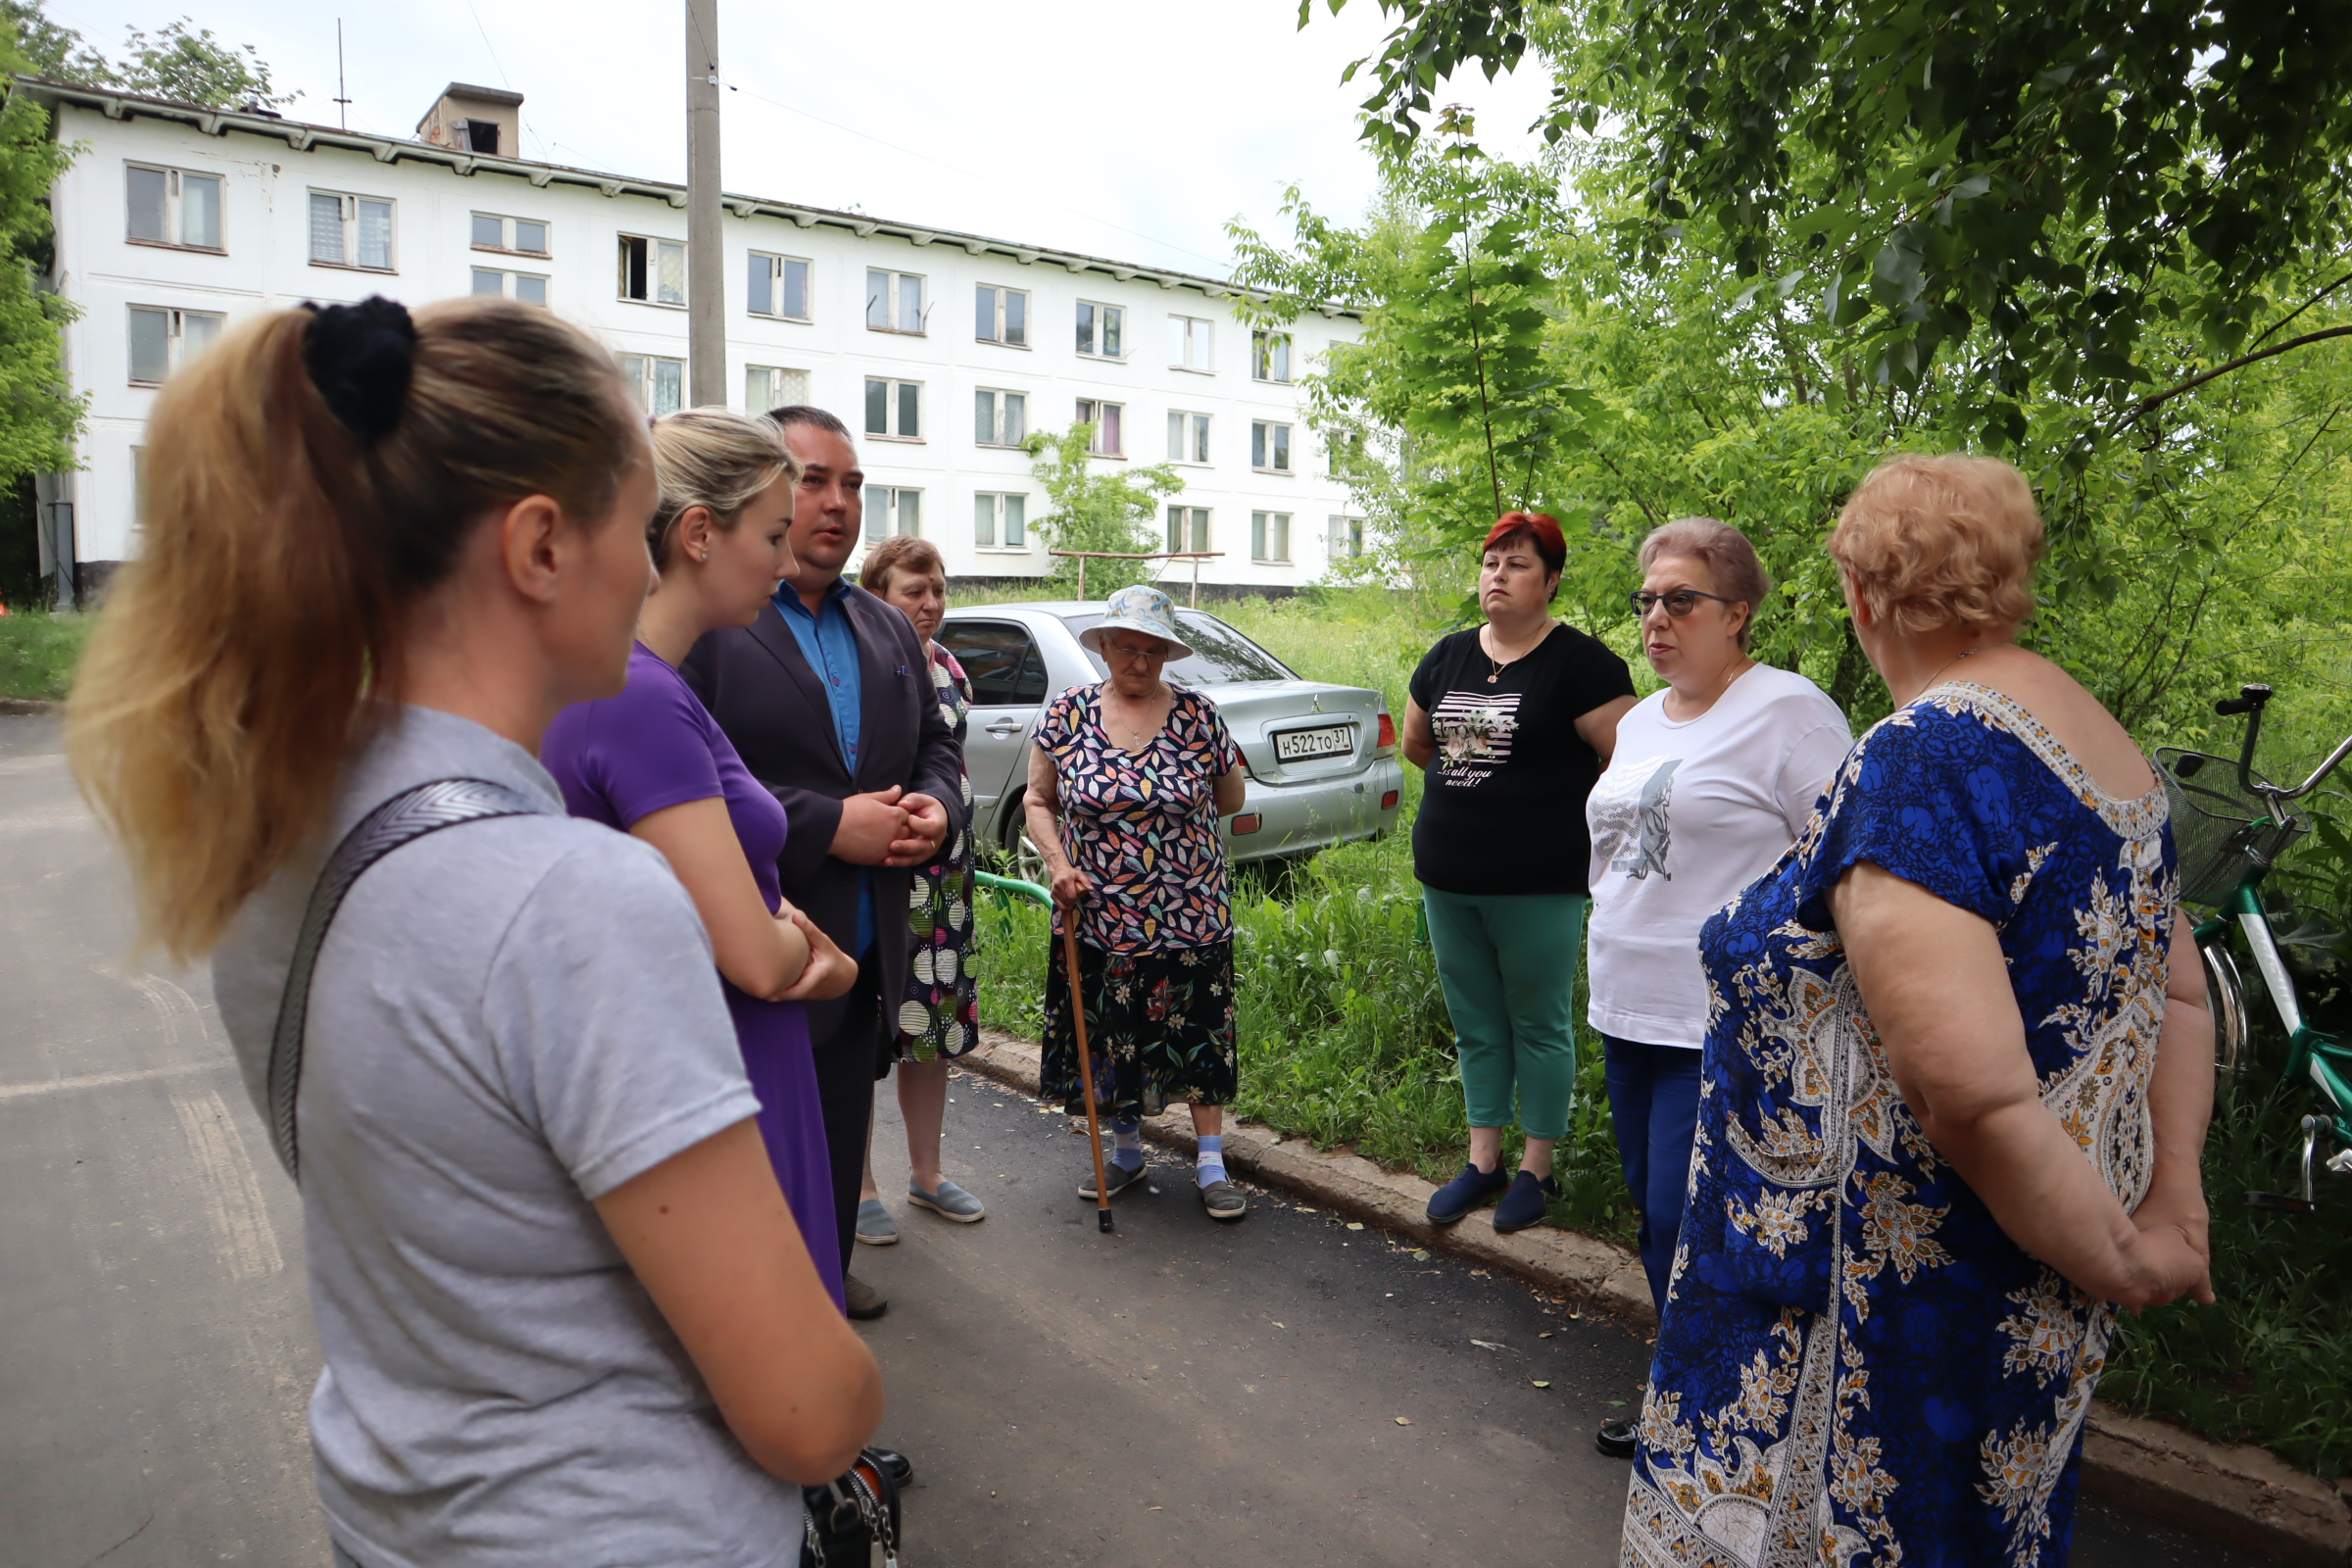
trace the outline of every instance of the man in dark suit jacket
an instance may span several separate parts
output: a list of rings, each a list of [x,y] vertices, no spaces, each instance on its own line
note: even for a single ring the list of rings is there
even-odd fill
[[[931,861],[942,844],[964,831],[960,753],[935,694],[926,653],[906,614],[841,576],[861,533],[863,477],[848,428],[822,410],[797,405],[771,413],[804,469],[789,538],[799,565],[752,626],[712,631],[698,643],[681,669],[756,777],[780,800],[789,817],[788,842],[778,863],[783,894],[860,963],[859,982],[842,999],[808,1005],[844,1274],[851,1256],[874,1089],[907,986],[910,868]],[[878,1317],[888,1303],[870,1285],[849,1278],[845,1289],[852,1317]]]

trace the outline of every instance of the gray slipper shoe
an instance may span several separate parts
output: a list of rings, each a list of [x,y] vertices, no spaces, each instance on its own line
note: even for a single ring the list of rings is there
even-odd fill
[[[877,1246],[895,1245],[900,1239],[900,1231],[895,1219],[879,1199],[861,1200],[857,1215],[856,1238],[858,1243]]]
[[[1245,1217],[1249,1206],[1246,1200],[1238,1188],[1228,1180],[1221,1180],[1200,1189],[1200,1199],[1210,1218],[1222,1221],[1236,1221]]]
[[[907,1190],[907,1200],[913,1205],[927,1209],[953,1222],[964,1224],[974,1223],[984,1218],[987,1211],[982,1202],[952,1180],[943,1177],[936,1191],[928,1193],[910,1178]]]
[[[1142,1184],[1148,1175],[1148,1166],[1141,1165],[1130,1170],[1106,1159],[1104,1167],[1109,1194],[1113,1199],[1129,1188]],[[1099,1199],[1092,1170],[1082,1180],[1078,1192],[1081,1198],[1091,1201]]]

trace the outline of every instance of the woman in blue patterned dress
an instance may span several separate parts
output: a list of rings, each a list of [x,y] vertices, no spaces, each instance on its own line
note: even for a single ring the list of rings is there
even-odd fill
[[[1860,641],[1897,704],[1855,747],[1795,847],[1706,923],[1699,942],[1714,995],[1687,1215],[1642,1415],[1622,1548],[1627,1565],[1949,1564],[2056,1568],[2068,1555],[2082,1424],[2122,1309],[2211,1294],[2198,1158],[2212,1092],[2212,1032],[2200,966],[2177,907],[2178,879],[2162,789],[2127,733],[2063,670],[2013,644],[2043,535],[2023,476],[1991,459],[1903,457],[1883,466],[1854,493],[1831,540]]]
[[[1239,1221],[1248,1211],[1222,1161],[1222,1110],[1237,1087],[1234,974],[1227,862],[1217,821],[1241,808],[1247,791],[1241,757],[1213,703],[1196,691],[1171,687],[1160,678],[1166,660],[1192,654],[1176,634],[1171,602],[1160,590],[1138,585],[1111,595],[1103,620],[1086,629],[1080,640],[1105,662],[1107,680],[1064,692],[1046,709],[1033,733],[1025,803],[1030,832],[1053,875],[1055,944],[1049,957],[1042,1091],[1083,1113],[1067,976],[1059,942],[1064,922],[1075,919],[1097,1107],[1113,1122],[1104,1179],[1113,1196],[1143,1179],[1140,1120],[1172,1101],[1189,1101],[1198,1141],[1197,1185],[1210,1218]],[[1092,1201],[1098,1195],[1091,1167],[1079,1194]]]

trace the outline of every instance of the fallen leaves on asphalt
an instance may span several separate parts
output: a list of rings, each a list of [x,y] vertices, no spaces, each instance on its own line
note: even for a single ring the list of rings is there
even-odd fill
[[[1546,1380],[1531,1380],[1532,1386],[1538,1389],[1548,1389],[1551,1385],[1550,1381]]]
[[[1411,1426],[1413,1423],[1409,1418],[1401,1416],[1397,1416],[1394,1418],[1396,1425],[1400,1426]]]

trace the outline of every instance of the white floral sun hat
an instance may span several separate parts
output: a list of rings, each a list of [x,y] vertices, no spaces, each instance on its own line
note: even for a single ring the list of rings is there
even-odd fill
[[[1178,636],[1170,597],[1155,587],[1138,584],[1123,588],[1107,597],[1103,618],[1080,634],[1081,645],[1102,656],[1106,635],[1121,630],[1140,631],[1168,643],[1170,659],[1190,658],[1195,650]]]

